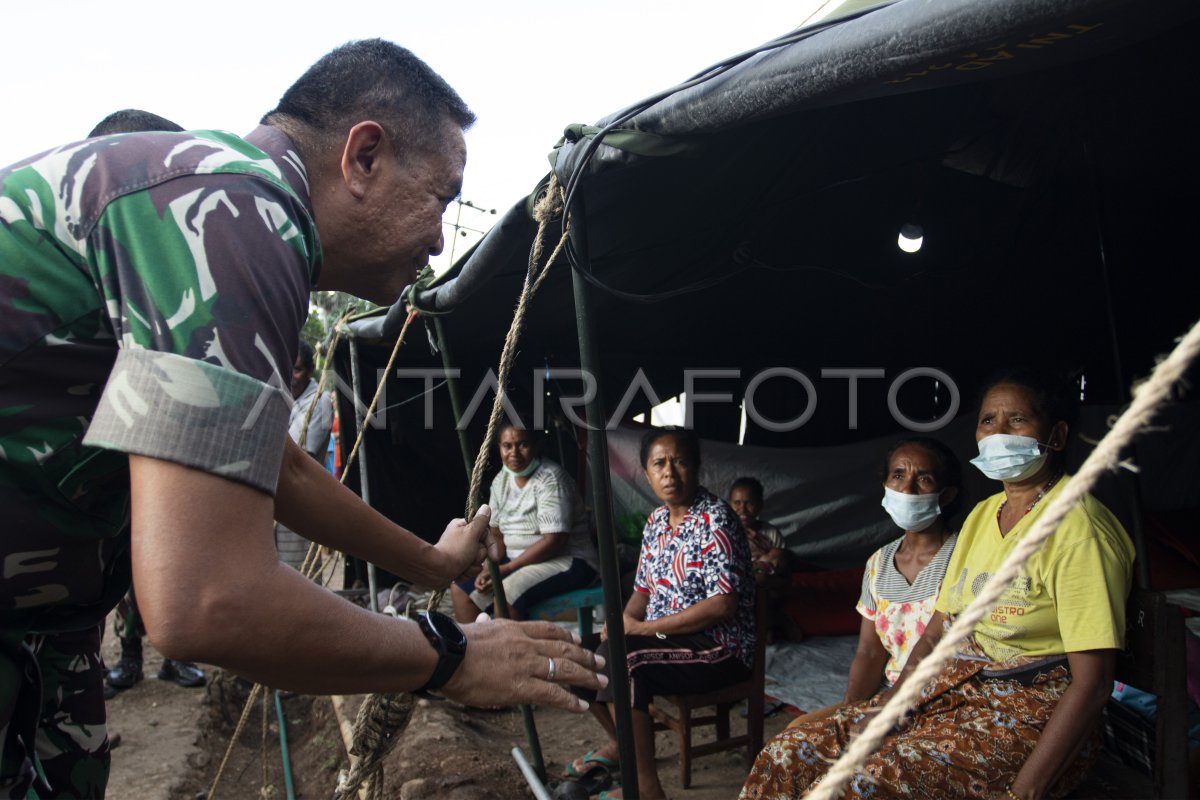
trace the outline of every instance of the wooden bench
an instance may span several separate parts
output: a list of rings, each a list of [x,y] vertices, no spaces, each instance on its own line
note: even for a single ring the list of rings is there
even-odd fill
[[[1134,588],[1127,604],[1126,649],[1117,656],[1116,680],[1157,696],[1152,773],[1149,781],[1138,770],[1123,763],[1119,754],[1106,749],[1101,754],[1096,767],[1086,781],[1069,796],[1076,798],[1114,798],[1147,797],[1176,799],[1187,797],[1187,716],[1188,700],[1186,681],[1185,631],[1180,607],[1169,604],[1163,594]]]

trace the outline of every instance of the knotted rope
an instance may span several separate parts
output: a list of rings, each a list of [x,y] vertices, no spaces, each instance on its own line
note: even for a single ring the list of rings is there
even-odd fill
[[[1156,367],[1150,379],[1135,390],[1134,400],[1088,457],[1080,468],[986,584],[983,591],[957,618],[931,653],[918,664],[896,694],[885,705],[808,796],[812,800],[830,800],[841,795],[844,783],[860,769],[890,731],[918,702],[923,687],[955,658],[959,644],[968,638],[976,625],[994,606],[1030,557],[1056,530],[1068,512],[1092,487],[1104,472],[1115,472],[1120,466],[1133,467],[1121,461],[1121,452],[1140,433],[1146,429],[1154,416],[1170,399],[1172,390],[1200,352],[1200,323],[1196,323],[1166,359]]]
[[[496,395],[492,407],[485,436],[477,455],[471,476],[465,515],[466,520],[472,519],[479,506],[479,497],[492,446],[503,410],[503,401],[512,364],[515,359],[516,346],[523,328],[529,304],[565,245],[569,223],[546,264],[539,268],[538,263],[544,250],[545,238],[549,223],[563,209],[563,198],[556,177],[552,177],[546,193],[535,205],[534,214],[539,227],[531,252],[527,274],[502,351],[498,370]]]
[[[499,419],[502,412],[508,377],[529,304],[566,242],[566,227],[558,244],[545,264],[539,267],[549,222],[562,210],[563,198],[556,178],[552,178],[545,196],[535,205],[535,218],[539,227],[531,253],[525,282],[502,351],[498,373],[497,388],[486,433],[477,456],[470,483],[465,518],[469,523],[478,509],[478,498]],[[399,739],[399,733],[408,723],[413,707],[412,695],[401,693],[371,694],[360,708],[354,728],[351,752],[360,759],[338,784],[333,800],[345,800],[365,782],[369,800],[382,800],[384,784],[383,760]],[[440,605],[445,589],[431,593],[429,609]],[[405,323],[405,329],[415,313]]]
[[[364,783],[368,800],[384,800],[384,775],[383,760],[399,740],[399,734],[407,725],[411,717],[415,703],[413,696],[407,693],[385,693],[370,695],[360,707],[354,726],[350,754],[358,759],[349,772],[339,776],[339,782],[334,794],[336,800],[348,797]]]

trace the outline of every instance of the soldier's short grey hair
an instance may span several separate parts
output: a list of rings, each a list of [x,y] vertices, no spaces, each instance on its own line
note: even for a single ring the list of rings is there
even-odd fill
[[[283,94],[278,106],[263,117],[263,123],[278,126],[291,136],[304,156],[340,146],[352,126],[367,119],[381,123],[391,140],[396,156],[403,159],[409,152],[440,152],[444,144],[445,125],[450,122],[466,130],[476,119],[461,97],[432,69],[408,50],[381,38],[348,42],[321,58]]]

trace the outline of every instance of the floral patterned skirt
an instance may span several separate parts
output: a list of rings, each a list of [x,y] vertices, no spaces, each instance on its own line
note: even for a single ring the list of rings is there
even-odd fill
[[[900,731],[886,738],[879,749],[851,779],[844,798],[992,798],[1005,792],[1032,751],[1059,700],[1071,681],[1065,662],[1023,672],[1015,678],[985,678],[983,670],[997,665],[961,657],[922,692],[922,702]],[[863,718],[865,711],[878,705],[878,695],[867,702],[840,707],[832,716],[785,730],[768,742],[756,759],[740,796],[741,800],[778,800],[803,797],[849,746],[849,727]],[[1065,795],[1081,781],[1100,747],[1099,725],[1076,760],[1053,788],[1052,796]]]

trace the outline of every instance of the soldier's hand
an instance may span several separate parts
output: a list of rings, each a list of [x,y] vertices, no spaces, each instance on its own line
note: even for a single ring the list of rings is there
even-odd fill
[[[599,671],[604,667],[604,659],[578,645],[578,635],[549,622],[518,622],[488,619],[482,614],[479,622],[463,626],[468,642],[463,663],[439,693],[464,704],[479,706],[530,704],[548,705],[574,712],[583,712],[590,706],[587,702],[571,694],[565,687],[569,685],[596,690],[606,685],[609,678]],[[496,680],[496,675],[505,675],[505,680]]]
[[[481,571],[484,560],[498,546],[490,535],[490,506],[482,505],[469,525],[462,519],[455,519],[449,523],[438,542],[436,547],[442,557],[441,582],[442,587],[453,581],[476,575]]]

